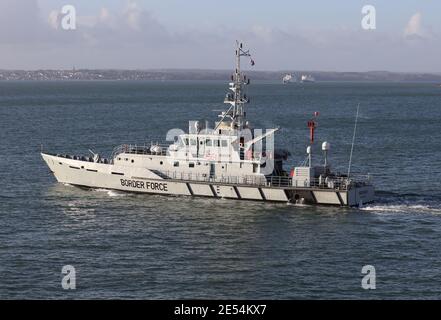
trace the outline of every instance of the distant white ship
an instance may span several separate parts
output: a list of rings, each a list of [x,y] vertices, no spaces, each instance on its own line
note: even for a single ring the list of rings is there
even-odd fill
[[[315,82],[315,78],[311,75],[302,75],[301,77],[301,81],[302,83],[309,82]]]
[[[294,79],[292,74],[286,74],[282,79],[283,84],[287,84],[292,82],[296,80]]]

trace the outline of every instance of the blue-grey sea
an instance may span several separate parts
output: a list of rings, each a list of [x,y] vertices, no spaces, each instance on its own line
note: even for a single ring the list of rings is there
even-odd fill
[[[160,299],[190,298],[229,299],[372,299],[379,298],[440,299],[441,292],[441,86],[433,83],[321,83],[284,85],[274,82],[254,82],[249,89],[248,120],[257,128],[281,128],[276,137],[276,144],[289,149],[292,154],[288,166],[304,161],[309,132],[306,124],[315,110],[320,112],[316,137],[318,144],[325,140],[331,142],[330,161],[334,169],[343,172],[347,170],[357,104],[360,109],[353,156],[353,172],[371,173],[376,189],[376,202],[361,208],[349,208],[265,203],[249,201],[131,194],[104,190],[87,190],[57,183],[40,156],[41,145],[46,152],[87,154],[89,149],[109,156],[114,146],[124,143],[149,143],[150,139],[164,141],[166,132],[172,128],[188,129],[188,120],[216,120],[226,92],[227,81],[135,82],[100,81],[82,82],[0,82],[0,298],[53,299],[105,299],[109,298]],[[74,265],[76,273],[76,290],[64,290],[61,285],[63,265]],[[362,268],[365,264],[375,266],[376,289],[362,289]],[[322,160],[318,149],[315,155],[317,163]]]

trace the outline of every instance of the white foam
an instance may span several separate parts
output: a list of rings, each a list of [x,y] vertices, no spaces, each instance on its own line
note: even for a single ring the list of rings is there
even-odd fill
[[[125,196],[128,194],[126,193],[121,191],[105,189],[103,188],[95,188],[97,189],[92,189],[97,192],[102,192],[107,193],[108,196],[113,197],[120,197]]]
[[[287,201],[289,202],[285,203],[289,206],[302,207],[311,207],[311,205],[303,203],[295,203]]]
[[[122,192],[120,192],[113,190],[107,190],[107,192],[108,196],[113,197],[121,197],[126,196],[126,193]]]
[[[441,214],[441,208],[432,206],[425,204],[386,204],[382,205],[369,205],[359,209],[362,210],[375,212],[382,213],[422,213],[437,214]]]

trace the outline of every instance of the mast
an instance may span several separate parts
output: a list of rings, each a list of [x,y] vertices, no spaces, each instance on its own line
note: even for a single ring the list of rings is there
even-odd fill
[[[231,78],[232,82],[229,83],[229,89],[233,92],[227,94],[225,98],[224,103],[230,104],[230,108],[226,111],[220,114],[221,120],[218,124],[215,129],[223,122],[225,118],[230,118],[230,124],[231,129],[242,130],[246,121],[246,114],[243,106],[250,101],[244,93],[244,87],[248,85],[250,81],[241,71],[240,67],[241,57],[250,57],[251,65],[255,64],[254,63],[248,50],[243,50],[243,44],[236,41],[236,52],[235,50],[236,66],[235,71]]]
[[[349,180],[351,170],[352,158],[354,146],[356,133],[358,117],[359,115],[359,110],[360,104],[358,104],[357,107],[356,115],[355,120],[353,136],[352,141],[350,155],[348,167],[347,177]]]

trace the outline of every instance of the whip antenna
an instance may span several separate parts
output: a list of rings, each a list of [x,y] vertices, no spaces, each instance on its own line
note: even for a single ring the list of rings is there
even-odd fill
[[[358,104],[357,107],[355,122],[354,126],[354,130],[353,135],[351,148],[349,161],[347,177],[349,179],[351,169],[351,165],[353,152],[354,145],[356,133],[358,118],[359,114],[359,110],[360,104]]]

